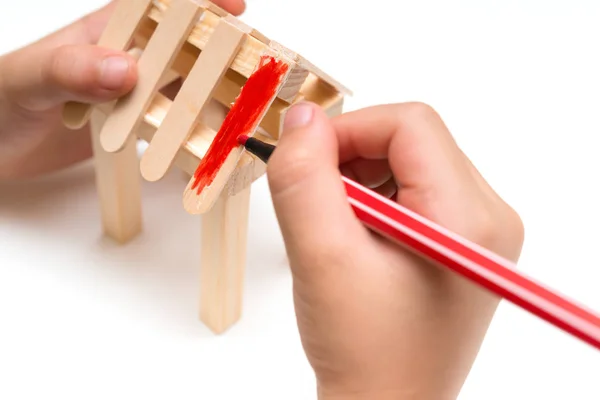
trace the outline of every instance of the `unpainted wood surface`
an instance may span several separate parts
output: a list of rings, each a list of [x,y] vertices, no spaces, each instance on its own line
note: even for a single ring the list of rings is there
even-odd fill
[[[240,319],[242,311],[244,275],[246,260],[247,237],[250,196],[251,187],[247,187],[235,196],[222,195],[211,210],[202,217],[200,283],[201,287],[200,308],[200,318],[214,333],[222,333]]]
[[[127,242],[139,234],[142,229],[141,180],[139,173],[136,141],[137,137],[131,137],[121,152],[117,153],[107,153],[100,144],[99,133],[106,119],[105,115],[99,110],[92,110],[90,123],[95,167],[96,185],[100,209],[102,225],[104,233],[119,243]]]

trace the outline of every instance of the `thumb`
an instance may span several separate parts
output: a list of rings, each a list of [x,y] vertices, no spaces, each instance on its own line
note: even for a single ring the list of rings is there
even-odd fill
[[[336,133],[326,114],[318,106],[308,103],[300,103],[289,110],[285,117],[283,133],[277,147],[268,163],[267,174],[275,211],[293,270],[296,261],[304,265],[323,264],[323,258],[336,257],[347,252],[350,238],[365,234],[364,229],[355,217],[346,197],[346,193],[338,166],[338,145]]]
[[[136,60],[127,53],[87,44],[76,44],[46,49],[43,41],[8,55],[2,61],[1,67],[4,77],[11,77],[4,84],[4,92],[9,100],[20,107],[30,111],[44,111],[68,101],[77,101],[85,103],[96,103],[109,101],[124,95],[132,89],[137,80]]]

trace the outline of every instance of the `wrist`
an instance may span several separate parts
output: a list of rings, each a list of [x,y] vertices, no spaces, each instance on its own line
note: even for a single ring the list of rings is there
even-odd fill
[[[398,389],[383,389],[379,390],[375,389],[370,390],[352,391],[332,390],[319,386],[317,390],[317,396],[319,400],[375,400],[373,399],[382,400],[396,400],[411,399],[414,397],[405,391]]]
[[[376,392],[345,394],[318,394],[318,400],[395,400],[412,399],[412,397],[406,393],[402,393],[399,391],[388,391],[386,392]]]
[[[4,65],[5,65],[5,61],[6,55],[2,55],[4,56],[0,56],[0,107],[5,108],[6,106],[6,95],[5,90],[4,77],[6,73]]]

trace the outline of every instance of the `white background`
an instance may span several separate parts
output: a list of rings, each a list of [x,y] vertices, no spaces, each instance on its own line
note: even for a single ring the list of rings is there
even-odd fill
[[[185,183],[177,173],[156,184],[144,183],[144,234],[122,249],[100,236],[98,208],[91,167],[85,165],[37,182],[0,186],[0,399],[245,399],[314,399],[314,381],[298,340],[292,304],[290,275],[264,178],[254,186],[250,222],[250,236],[243,319],[231,330],[217,338],[197,320],[200,219],[185,214],[180,203]],[[347,110],[380,103],[416,100],[428,102],[440,112],[461,145],[494,188],[520,212],[526,227],[526,242],[519,268],[595,309],[600,311],[600,263],[596,252],[600,244],[599,152],[600,116],[600,3],[594,0],[454,0],[387,0],[354,2],[325,0],[250,0],[244,21],[307,57],[356,92],[347,103]],[[511,305],[503,302],[460,399],[465,400],[525,399],[600,399],[600,353]],[[20,1],[9,1],[0,12],[0,52],[6,52],[46,34],[104,3],[100,0]]]

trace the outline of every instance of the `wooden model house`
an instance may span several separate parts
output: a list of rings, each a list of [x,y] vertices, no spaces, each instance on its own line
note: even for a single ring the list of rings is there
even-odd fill
[[[200,319],[215,332],[220,333],[237,321],[241,314],[243,275],[245,264],[250,185],[265,172],[265,165],[236,144],[238,134],[253,136],[275,144],[281,132],[283,118],[290,105],[305,100],[318,104],[331,116],[341,114],[345,96],[349,91],[300,55],[269,39],[210,2],[194,0],[120,0],[99,42],[100,46],[129,51],[138,58],[138,83],[132,92],[115,102],[94,106],[76,103],[66,104],[64,111],[64,123],[74,129],[91,122],[98,194],[100,198],[102,220],[105,234],[124,244],[142,230],[140,175],[148,181],[158,181],[172,167],[189,173],[190,180],[182,195],[184,209],[193,214],[202,214]],[[182,79],[182,86],[172,99],[160,93],[161,89],[177,79]],[[139,138],[150,144],[139,160],[136,150],[136,142]]]

